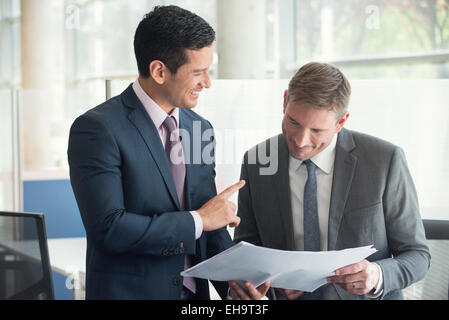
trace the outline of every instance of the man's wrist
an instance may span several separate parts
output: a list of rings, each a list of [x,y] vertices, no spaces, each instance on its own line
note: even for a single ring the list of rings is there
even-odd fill
[[[377,268],[378,269],[379,277],[377,284],[370,292],[365,295],[368,297],[374,299],[374,298],[378,298],[383,292],[383,275],[381,267],[376,263],[373,263]]]

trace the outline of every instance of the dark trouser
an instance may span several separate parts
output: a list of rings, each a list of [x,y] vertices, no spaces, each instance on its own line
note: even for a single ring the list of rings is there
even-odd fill
[[[180,300],[195,300],[195,294],[185,287],[183,286],[181,291],[181,295]]]

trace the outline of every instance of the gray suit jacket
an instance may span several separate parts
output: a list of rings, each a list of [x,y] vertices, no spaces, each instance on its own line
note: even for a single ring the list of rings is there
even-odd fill
[[[344,129],[338,134],[330,206],[328,232],[328,250],[336,250],[373,244],[378,251],[367,259],[379,264],[383,273],[384,289],[380,299],[403,299],[402,289],[423,278],[429,267],[430,255],[420,214],[416,191],[408,169],[404,154],[400,148],[380,139],[360,133]],[[265,141],[246,152],[241,171],[241,179],[247,180],[246,186],[240,190],[238,202],[238,215],[242,220],[235,232],[234,242],[245,241],[265,247],[286,250],[296,250],[293,231],[288,169],[289,161],[289,152],[284,136],[280,134]],[[327,285],[328,298],[353,299],[366,299],[366,296],[352,295],[337,285]],[[277,173],[270,175],[259,174],[274,163],[266,163],[267,156],[278,161]],[[253,157],[258,151],[260,156]]]

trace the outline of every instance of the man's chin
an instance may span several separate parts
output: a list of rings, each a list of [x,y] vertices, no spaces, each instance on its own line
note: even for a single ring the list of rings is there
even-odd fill
[[[298,160],[303,161],[308,159],[311,158],[305,155],[295,154],[289,153],[293,156],[292,157]]]
[[[304,157],[304,154],[297,152],[290,147],[289,146],[289,150],[290,156],[291,156],[296,159],[301,161],[306,160],[302,157]]]
[[[303,161],[308,159],[312,157],[311,153],[297,150],[295,147],[289,146],[289,152],[292,157],[298,160]]]
[[[196,102],[185,103],[181,106],[180,107],[180,108],[187,109],[192,109],[196,107],[197,106],[197,102],[195,101]]]

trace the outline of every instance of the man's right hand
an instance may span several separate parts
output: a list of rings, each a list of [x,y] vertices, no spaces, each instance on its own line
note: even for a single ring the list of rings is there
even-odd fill
[[[230,293],[232,300],[259,300],[263,298],[269,290],[270,286],[270,281],[268,280],[256,288],[251,282],[247,281],[244,282],[244,285],[246,288],[241,287],[236,281],[230,281],[229,283]]]
[[[235,215],[236,205],[228,200],[231,196],[245,185],[245,180],[240,180],[239,182],[229,187],[213,198],[204,204],[201,208],[195,211],[202,217],[203,227],[203,231],[212,231],[223,227],[229,225],[232,227],[237,227],[240,222],[240,218]]]

